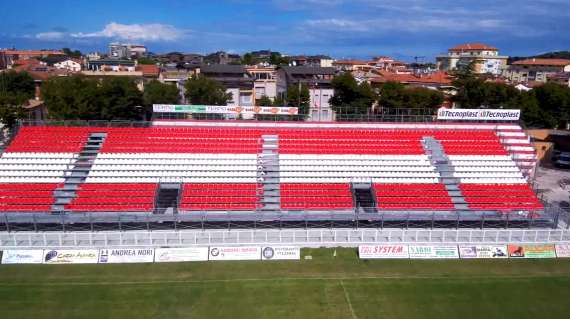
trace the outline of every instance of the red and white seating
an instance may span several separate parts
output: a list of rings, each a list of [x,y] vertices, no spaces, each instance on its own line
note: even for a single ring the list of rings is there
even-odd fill
[[[5,184],[0,184],[0,212],[47,212],[51,210],[51,206],[54,202],[53,192],[61,184],[51,183],[45,183],[41,184],[33,183],[7,183]]]
[[[179,210],[209,210],[232,211],[237,210],[250,211],[254,210],[259,206],[258,199],[258,185],[250,183],[240,184],[184,184],[182,195],[179,205]]]
[[[285,210],[332,210],[353,209],[353,202],[352,193],[350,189],[350,184],[285,184],[281,183],[280,188],[281,208]]]
[[[76,196],[71,203],[65,206],[66,210],[77,212],[98,212],[102,211],[107,212],[113,211],[144,212],[151,212],[154,207],[154,201],[158,184],[92,184],[84,183],[76,193]]]
[[[373,185],[376,196],[377,206],[379,210],[453,210],[454,206],[444,184],[375,184]]]

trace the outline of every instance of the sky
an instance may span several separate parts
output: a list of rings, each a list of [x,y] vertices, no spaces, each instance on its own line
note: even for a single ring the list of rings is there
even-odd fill
[[[391,1],[373,0],[125,0],[118,1],[100,0],[61,0],[55,1],[23,0],[0,0],[0,48],[41,49],[69,47],[84,52],[105,51],[109,42],[119,42],[145,44],[151,52],[164,53],[173,51],[205,53],[221,50],[238,53],[264,49],[290,54],[327,54],[337,58],[366,58],[379,55],[388,55],[405,61],[422,60],[429,61],[449,48],[461,43],[482,42],[497,47],[503,55],[521,56],[561,50],[570,50],[570,0],[395,0]]]

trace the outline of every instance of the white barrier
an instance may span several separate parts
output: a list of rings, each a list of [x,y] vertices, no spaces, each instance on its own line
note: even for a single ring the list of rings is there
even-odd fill
[[[3,250],[1,264],[41,264],[43,260],[43,250],[8,250],[4,251]]]
[[[186,248],[156,248],[154,256],[154,262],[162,263],[163,262],[178,262],[201,261],[208,261],[209,247],[190,247]]]
[[[558,244],[554,247],[556,248],[556,256],[559,258],[569,258],[570,256],[570,244]]]

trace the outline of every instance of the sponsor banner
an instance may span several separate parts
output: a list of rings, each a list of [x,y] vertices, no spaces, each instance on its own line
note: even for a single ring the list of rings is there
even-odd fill
[[[465,259],[472,258],[508,258],[508,254],[507,245],[460,245],[459,248],[460,257]]]
[[[159,248],[155,249],[155,253],[154,262],[175,262],[198,261],[208,261],[209,247],[189,247],[187,248]]]
[[[557,257],[562,258],[570,258],[570,244],[557,244],[555,245],[556,253]]]
[[[459,258],[458,247],[450,245],[444,246],[418,245],[409,245],[409,254],[410,258],[424,259],[444,259],[448,258],[455,259]]]
[[[556,256],[555,248],[553,244],[537,244],[519,245],[515,245],[512,244],[508,245],[509,257],[512,258],[555,258]]]
[[[99,263],[152,263],[154,260],[154,248],[139,248],[127,249],[123,248],[121,249],[101,249],[99,252]]]
[[[4,264],[41,264],[43,260],[43,250],[5,250],[2,254],[2,258],[1,263]]]
[[[46,264],[93,264],[98,263],[99,250],[93,249],[87,249],[83,250],[44,250],[43,262]]]
[[[299,247],[289,246],[266,246],[262,248],[262,260],[300,260],[301,256]]]
[[[240,246],[232,247],[227,247],[211,246],[209,250],[209,260],[217,261],[220,260],[261,260],[261,247],[257,246],[248,246],[238,247]]]
[[[439,108],[437,115],[437,119],[444,120],[477,120],[500,121],[515,121],[520,119],[520,110],[512,109],[457,109]]]
[[[298,108],[294,107],[283,107],[261,106],[224,106],[202,105],[182,105],[160,104],[153,104],[153,112],[158,113],[205,113],[228,114],[264,114],[287,115],[294,115],[298,114]]]
[[[408,245],[401,245],[397,244],[393,245],[385,244],[387,245],[363,245],[358,247],[359,253],[359,257],[362,259],[405,259],[409,258]]]

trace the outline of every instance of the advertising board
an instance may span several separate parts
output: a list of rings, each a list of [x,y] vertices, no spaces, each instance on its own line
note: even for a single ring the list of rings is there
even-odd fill
[[[211,246],[209,250],[209,260],[215,261],[228,260],[261,260],[261,247],[257,246],[237,246],[233,247],[223,246]]]
[[[155,251],[154,262],[176,262],[199,261],[208,261],[209,247],[188,247],[186,248],[156,248]]]
[[[520,119],[520,110],[512,109],[457,109],[439,108],[437,115],[437,119],[442,120],[476,120],[499,121],[515,121]]]
[[[405,259],[409,258],[408,245],[402,245],[396,244],[392,245],[387,244],[383,245],[362,245],[358,247],[359,253],[359,257],[362,259]]]
[[[99,252],[99,263],[152,263],[154,260],[154,248],[134,248],[130,249],[126,248],[122,248],[120,249],[101,249]]]
[[[556,244],[555,248],[556,250],[556,256],[560,258],[570,258],[570,244]]]
[[[553,244],[536,244],[518,245],[508,244],[509,257],[512,258],[555,258],[556,256],[555,248]]]
[[[273,114],[278,115],[294,115],[298,114],[298,107],[285,107],[263,106],[227,106],[205,105],[185,105],[163,104],[153,104],[153,113],[199,113],[222,114],[265,114],[269,115]]]
[[[415,259],[454,259],[459,258],[458,246],[453,245],[444,245],[440,246],[428,245],[409,245],[409,254],[410,258]]]
[[[92,264],[98,263],[99,250],[93,249],[86,249],[84,250],[44,250],[43,257],[43,264]]]
[[[301,256],[299,247],[291,246],[266,246],[262,248],[262,260],[300,260]]]
[[[460,258],[468,259],[471,258],[508,258],[508,254],[507,245],[460,245],[459,248]]]
[[[43,250],[5,250],[2,254],[2,258],[1,263],[4,264],[41,264],[43,259]]]

